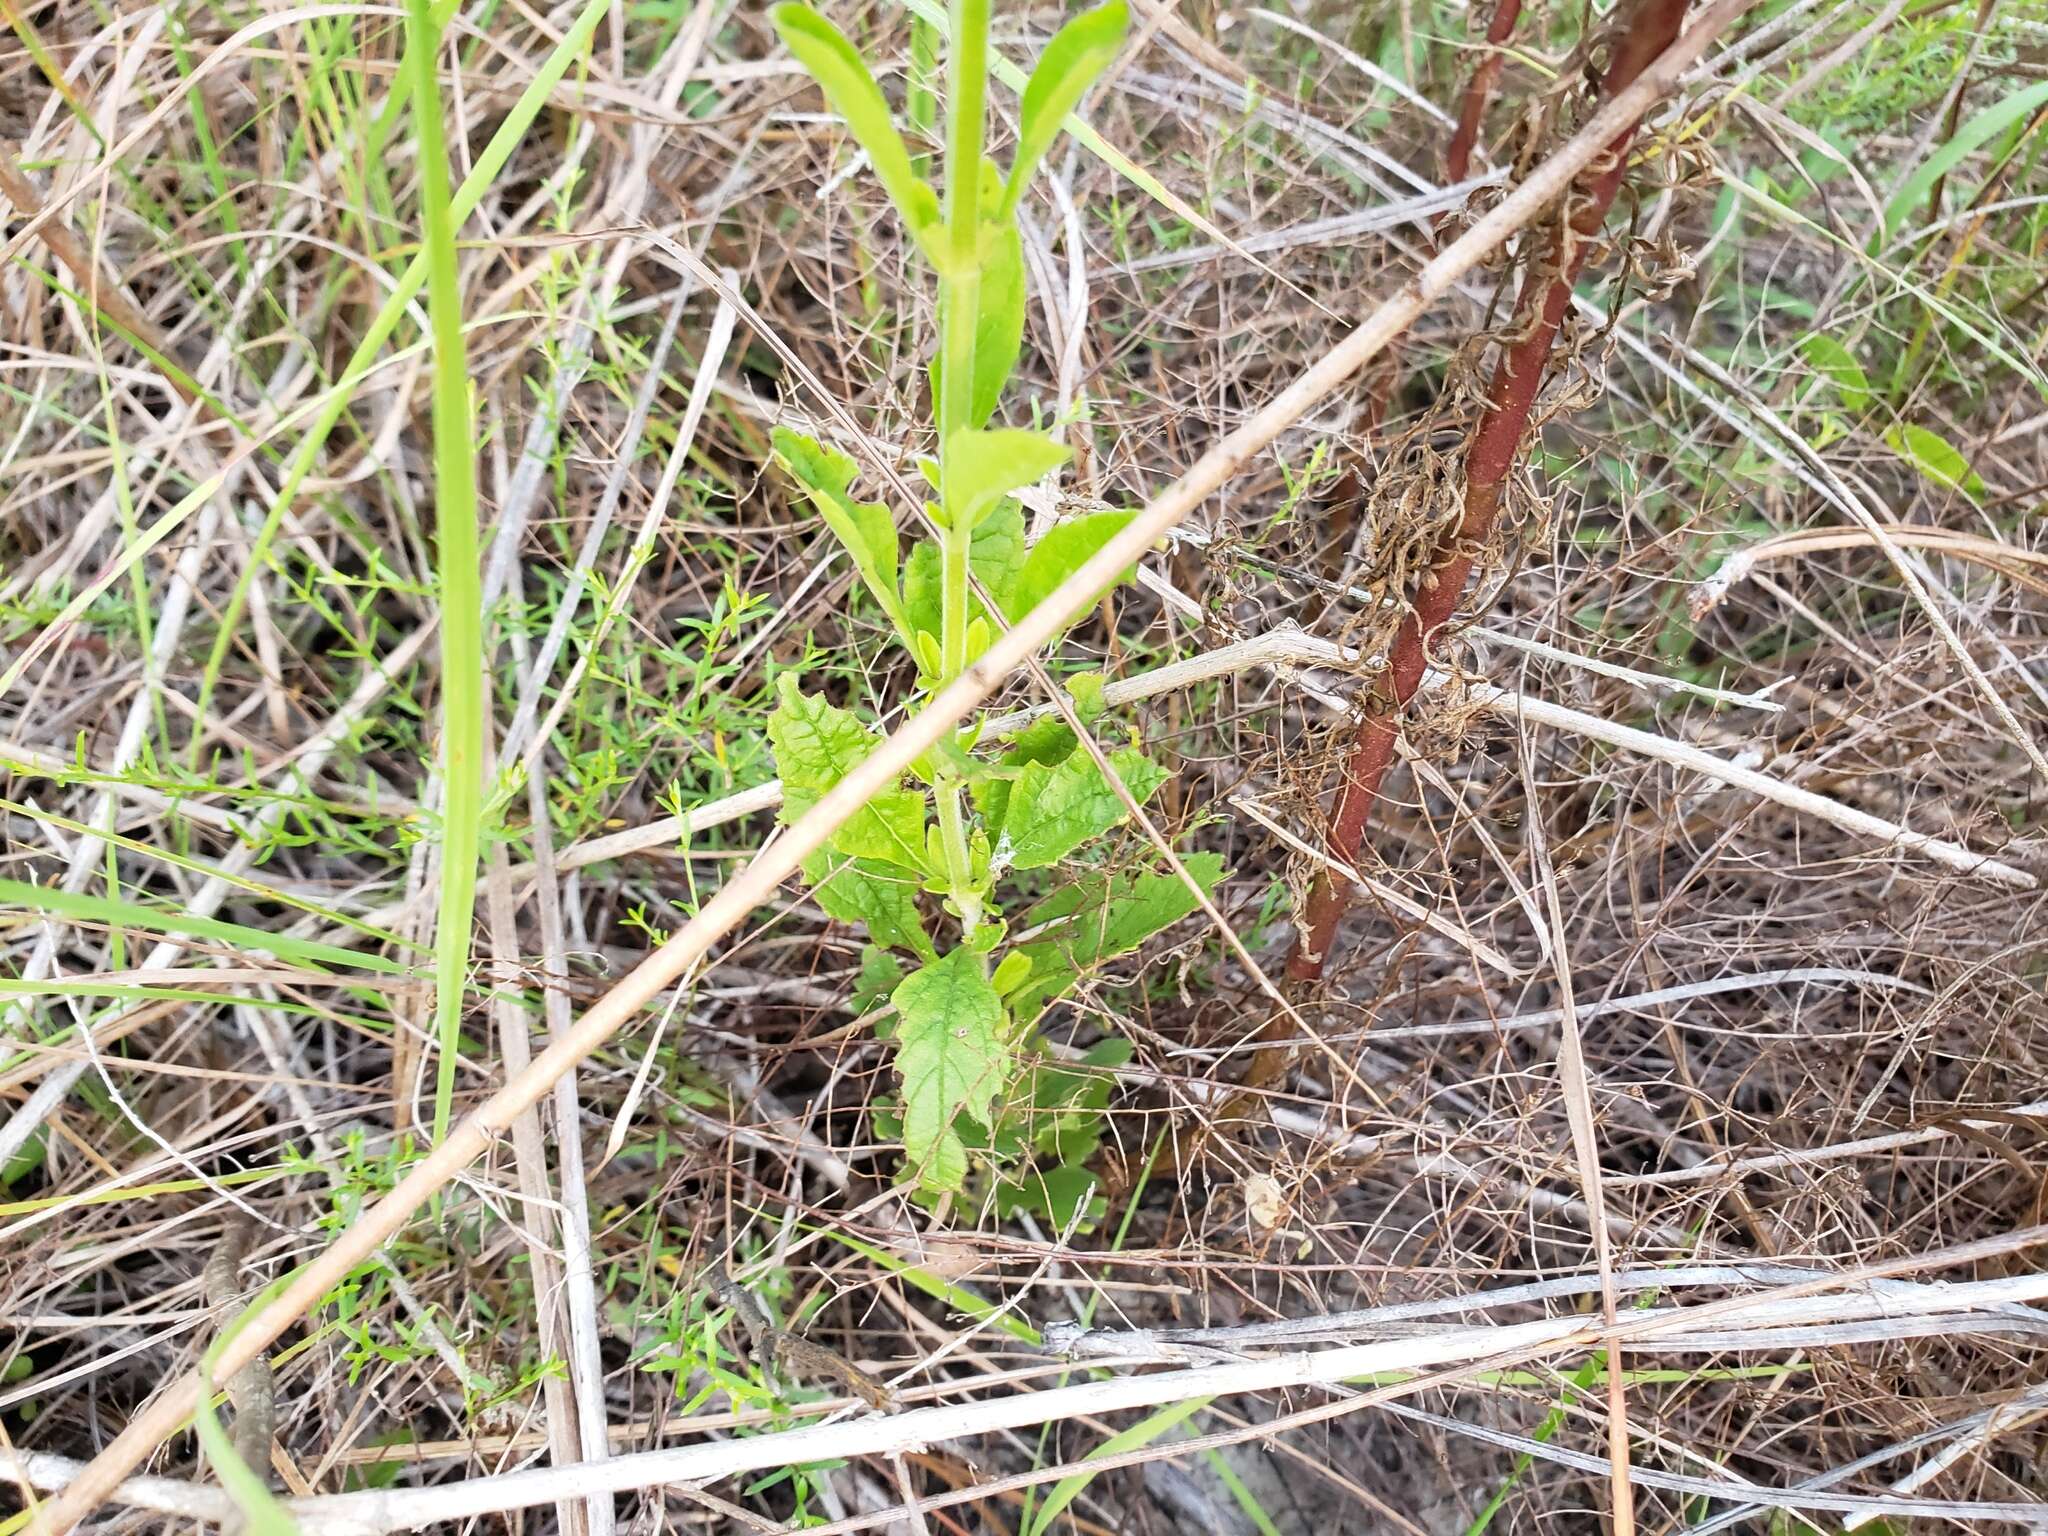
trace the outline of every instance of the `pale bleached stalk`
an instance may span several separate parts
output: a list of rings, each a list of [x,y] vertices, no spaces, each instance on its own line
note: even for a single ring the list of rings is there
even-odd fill
[[[2017,1431],[2048,1413],[2048,1386],[2037,1385],[1977,1416],[1978,1421],[1951,1441],[1943,1450],[1891,1485],[1892,1493],[1903,1496],[1913,1494],[1967,1455],[1972,1454],[1996,1436]],[[1857,1512],[1843,1522],[1845,1531],[1852,1531],[1876,1518],[1876,1512]]]
[[[578,309],[560,349],[561,361],[546,402],[530,423],[500,509],[499,523],[486,568],[484,591],[487,607],[505,589],[531,512],[554,461],[554,450],[570,399],[592,364],[595,324]],[[639,223],[654,179],[648,174],[653,155],[665,136],[659,125],[638,117],[629,133],[630,156],[623,174],[615,178],[591,224],[598,229],[618,229]],[[714,0],[699,0],[651,105],[661,114],[672,113],[702,53]],[[578,295],[579,306],[596,297],[608,303],[619,287],[627,265],[640,248],[638,240],[619,238],[595,281]],[[578,141],[570,160],[579,160],[590,131],[588,119],[579,119]],[[506,757],[516,756],[516,747],[507,747]]]
[[[1576,1011],[1582,1023],[1617,1013],[1660,1008],[1733,991],[1816,984],[1857,986],[1904,991],[1919,996],[1932,996],[1930,989],[1883,972],[1833,967],[1791,967],[1756,973],[1726,976],[1639,993],[1578,1003]],[[1330,1043],[1369,1038],[1376,1045],[1402,1040],[1440,1038],[1464,1035],[1492,1035],[1552,1028],[1561,1020],[1561,1010],[1552,1008],[1495,1019],[1482,1018],[1409,1025],[1376,1026],[1350,1033],[1323,1036]],[[1254,1049],[1250,1044],[1242,1047],[1186,1047],[1174,1053],[1182,1057],[1220,1058]],[[1307,1041],[1276,1042],[1299,1047]]]
[[[1683,1536],[1702,1536],[1753,1516],[1760,1508],[1830,1509],[1907,1517],[1922,1515],[1950,1520],[2024,1516],[2039,1506],[1835,1495],[1824,1491],[1890,1456],[1974,1429],[1993,1415],[1986,1412],[1782,1490],[1761,1487],[1726,1474],[1715,1480],[1639,1470],[1638,1482],[1700,1497],[1745,1501],[1704,1524],[1690,1527]],[[1195,1441],[1053,1465],[922,1500],[928,1510],[1085,1473],[1093,1475],[1167,1454],[1178,1456],[1213,1450],[1352,1411],[1376,1401],[1387,1412],[1497,1445],[1513,1453],[1547,1459],[1597,1475],[1607,1475],[1607,1460],[1550,1443],[1511,1435],[1415,1408],[1377,1393],[1370,1398],[1352,1397],[1292,1414],[1279,1421],[1202,1437]],[[113,1502],[200,1519],[219,1519],[233,1507],[221,1491],[161,1477],[125,1481],[112,1494]],[[85,1464],[68,1458],[34,1453],[25,1455],[0,1450],[0,1473],[45,1491],[63,1488],[80,1474]],[[906,1506],[894,1506],[818,1527],[819,1536],[836,1536],[907,1517]],[[305,1536],[332,1536],[317,1522],[302,1526]]]
[[[537,1469],[435,1487],[298,1500],[290,1506],[305,1536],[370,1536],[554,1501],[737,1473],[823,1456],[888,1455],[920,1445],[1074,1416],[1285,1385],[1315,1385],[1489,1359],[1525,1360],[1596,1342],[1599,1330],[1568,1316],[1524,1324],[1470,1327],[1325,1351],[1224,1363],[794,1430],[742,1440],[706,1442],[620,1457],[595,1478],[591,1468]],[[1689,1351],[1726,1337],[1734,1348],[1801,1324],[1870,1321],[1896,1331],[1945,1318],[1961,1328],[2005,1317],[2048,1294],[2048,1277],[2036,1273],[1962,1284],[1934,1284],[1763,1263],[1634,1269],[1612,1277],[1620,1289],[1674,1291],[1705,1286],[1784,1285],[1787,1291],[1630,1314],[1620,1331],[1643,1349]],[[1302,1344],[1348,1327],[1416,1326],[1435,1316],[1571,1298],[1599,1285],[1598,1276],[1576,1276],[1329,1317],[1228,1329],[1097,1335],[1069,1329],[1065,1335],[1087,1358],[1137,1362],[1175,1358],[1160,1345],[1189,1337],[1214,1348]],[[214,1492],[171,1480],[143,1478],[120,1484],[113,1496],[137,1507],[210,1519]],[[40,1488],[60,1488],[82,1476],[82,1464],[59,1457],[11,1455],[0,1466]],[[1798,1505],[1797,1494],[1737,1486],[1705,1490]],[[1929,1259],[1936,1263],[2041,1236],[2038,1229]],[[1883,1500],[1838,1500],[1844,1509],[1883,1508]]]
[[[1622,128],[1638,119],[1754,0],[1718,0],[1692,28],[1517,187],[1378,306],[1358,328],[1213,448],[1038,605],[732,878],[671,938],[588,1009],[578,1023],[456,1127],[265,1306],[252,1312],[215,1361],[216,1374],[227,1377],[264,1349],[403,1226],[432,1195],[483,1153],[519,1112],[548,1092],[556,1079],[596,1050],[765,901],[847,818],[889,787],[1121,573],[1321,401],[1347,382],[1465,274],[1558,199]],[[38,1514],[38,1527],[68,1531],[185,1419],[197,1402],[199,1379],[189,1373],[166,1385],[59,1497]]]
[[[1516,979],[1526,974],[1525,970],[1491,947],[1421,903],[1319,850],[1286,828],[1275,814],[1249,795],[1232,794],[1228,801],[1293,851],[1312,860],[1398,912],[1465,949],[1471,956],[1507,977]]]
[[[2048,1099],[2040,1099],[1997,1111],[1998,1120],[1966,1115],[1943,1123],[1816,1147],[1705,1162],[1689,1167],[1613,1176],[1609,1182],[1618,1187],[1651,1187],[1732,1179],[1758,1173],[1813,1167],[1842,1160],[1898,1151],[1939,1142],[1967,1132],[2010,1132],[2012,1118],[2048,1119]]]
[[[175,563],[155,622],[154,643],[145,665],[143,680],[130,704],[106,774],[113,779],[125,774],[139,756],[155,707],[165,671],[176,654],[218,516],[217,502],[210,502],[202,510],[192,538]],[[106,845],[98,835],[86,834],[73,840],[58,888],[68,893],[82,892],[98,870]],[[67,925],[57,918],[45,918],[38,926],[36,941],[20,973],[21,981],[33,983],[49,978],[55,965],[59,933]],[[101,788],[84,822],[95,831],[112,826],[117,796],[111,786]],[[15,1024],[32,1010],[33,1002],[25,1000],[0,1012],[0,1038],[11,1039]],[[5,1166],[21,1143],[7,1140],[13,1122],[0,1130],[0,1166]]]
[[[1360,1342],[1376,1333],[1399,1332],[1436,1319],[1598,1294],[1604,1282],[1598,1274],[1577,1274],[1458,1295],[1337,1312],[1212,1328],[1096,1329],[1073,1324],[1051,1324],[1045,1330],[1046,1347],[1071,1358],[1206,1364],[1222,1353],[1251,1348],[1275,1348],[1319,1343]],[[1672,1292],[1709,1287],[1739,1289],[1836,1283],[1830,1270],[1760,1260],[1756,1262],[1635,1267],[1614,1272],[1613,1283],[1618,1293]],[[1884,1316],[1895,1298],[1917,1304],[1954,1295],[1951,1287],[1907,1280],[1877,1279],[1845,1282],[1842,1295],[1862,1299]],[[2024,1304],[2003,1299],[1993,1304],[2002,1314],[2019,1305],[2024,1315],[2046,1323],[2048,1319],[2024,1311]],[[1841,1316],[1840,1301],[1831,1301],[1822,1316]]]
[[[1858,1474],[1906,1454],[1961,1436],[1974,1438],[1985,1426],[2009,1412],[2048,1401],[2048,1388],[2034,1388],[1996,1407],[1938,1425],[1805,1479],[1772,1501],[1795,1506],[1798,1495],[1836,1487]],[[1765,1506],[1760,1495],[1749,1495],[1754,1502],[1736,1504],[1706,1520],[1684,1528],[1677,1536],[1705,1536],[1751,1520]],[[1854,1529],[1865,1522],[1860,1516],[1844,1522],[1845,1531]],[[1910,1511],[1902,1505],[1895,1512],[1903,1516]]]
[[[306,1536],[379,1536],[587,1495],[734,1476],[770,1467],[889,1454],[1036,1425],[1222,1395],[1339,1383],[1493,1360],[1537,1360],[1595,1344],[1604,1330],[1596,1320],[1570,1315],[1518,1324],[1451,1328],[1420,1336],[1092,1381],[1080,1385],[816,1425],[746,1439],[702,1442],[621,1456],[601,1467],[539,1468],[424,1488],[383,1490],[289,1501]],[[1630,1314],[1618,1329],[1636,1350],[1690,1353],[1702,1348],[1739,1347],[1743,1334],[1795,1325],[1927,1319],[1974,1320],[2006,1306],[2048,1297],[2048,1275],[2033,1273],[1980,1282],[1844,1295],[1760,1296],[1696,1307],[1667,1306]],[[1836,1285],[1830,1276],[1806,1283]],[[1712,1319],[1712,1334],[1695,1326]]]
[[[581,1458],[585,1463],[604,1462],[611,1454],[595,1282],[578,1076],[574,1066],[554,1084],[552,1104],[561,1209],[561,1255],[568,1323],[568,1377],[576,1408],[575,1419]],[[551,808],[542,776],[529,773],[526,784],[530,837],[535,854],[535,899],[544,971],[540,992],[548,1036],[555,1040],[569,1029],[568,971],[559,879],[553,863]],[[614,1504],[607,1496],[587,1499],[581,1517],[590,1536],[611,1536],[616,1527]],[[514,627],[509,640],[522,671],[530,664],[525,637]],[[515,600],[521,591],[517,570],[508,573]],[[508,888],[513,880],[509,870],[503,875]]]
[[[1737,765],[1694,746],[1495,687],[1476,684],[1467,689],[1470,701],[1492,712],[1567,731],[1657,759],[1743,789],[1815,819],[1920,854],[1952,870],[2020,890],[2035,890],[2039,885],[2033,874],[1959,845],[1912,830],[1818,794]]]
[[[567,1354],[568,1330],[562,1268],[555,1246],[557,1220],[538,1105],[523,1110],[511,1126],[516,1177],[521,1197],[520,1235],[528,1258],[539,1351],[545,1360]],[[490,1010],[506,1072],[516,1074],[531,1062],[531,1048],[525,1004],[517,995],[518,927],[509,869],[502,842],[492,844],[484,886],[487,931],[491,957],[500,974],[494,978]],[[570,1381],[552,1369],[543,1376],[542,1391],[550,1458],[555,1466],[572,1465],[582,1459],[578,1408]],[[566,1536],[585,1536],[585,1505],[566,1498],[557,1505],[557,1523]]]
[[[1820,1491],[1821,1481],[1813,1478],[1789,1490],[1773,1489],[1742,1480],[1738,1473],[1717,1463],[1705,1462],[1715,1473],[1710,1477],[1644,1469],[1634,1472],[1638,1483],[1688,1497],[1688,1503],[1713,1499],[1746,1501],[1745,1515],[1752,1519],[1758,1510],[1865,1512],[1900,1520],[1922,1517],[1948,1522],[2016,1521],[2028,1526],[2038,1519],[2039,1504],[1957,1500],[1915,1500]],[[1544,1461],[1603,1477],[1610,1475],[1613,1463],[1607,1458],[1571,1449],[1557,1443],[1465,1422],[1400,1403],[1386,1403],[1389,1414],[1460,1435],[1534,1461]],[[1656,1443],[1699,1464],[1706,1459],[1692,1447],[1656,1436]],[[1794,1524],[1812,1525],[1811,1519],[1795,1519]],[[832,1536],[828,1526],[818,1536]]]
[[[521,747],[508,749],[508,759],[517,752],[525,772],[531,775],[540,752],[580,689],[584,674],[626,605],[659,537],[675,487],[687,463],[714,384],[734,332],[737,312],[722,295],[704,343],[697,375],[667,460],[623,563],[623,575],[619,578],[546,717]]]
[[[1858,528],[1820,528],[1803,529],[1769,537],[1733,552],[1717,570],[1694,586],[1688,603],[1695,620],[1715,609],[1735,586],[1750,577],[1757,565],[1768,561],[1831,551],[1870,547],[1877,542],[1868,531]],[[2003,562],[2048,566],[2048,552],[2007,544],[1996,539],[1936,525],[1919,527],[1903,524],[1885,524],[1885,534],[1902,547],[1916,547],[1998,569]]]
[[[127,1479],[110,1493],[110,1502],[226,1528],[240,1516],[237,1507],[224,1489],[169,1477],[143,1476]],[[69,1457],[0,1447],[0,1476],[12,1484],[49,1492],[72,1485],[88,1464]]]
[[[707,1442],[619,1457],[599,1469],[574,1469],[581,1473],[603,1473],[601,1484],[580,1477],[573,1486],[580,1492],[597,1485],[612,1491],[739,1475],[759,1468],[890,1453],[1081,1416],[1098,1415],[1206,1396],[1300,1386],[1462,1361],[1493,1353],[1554,1350],[1587,1330],[1576,1318],[1469,1332],[1457,1341],[1448,1335],[1093,1382],[1085,1385],[804,1428],[749,1439]],[[555,1468],[420,1489],[338,1496],[298,1504],[292,1512],[308,1536],[375,1536],[551,1502],[566,1481]]]

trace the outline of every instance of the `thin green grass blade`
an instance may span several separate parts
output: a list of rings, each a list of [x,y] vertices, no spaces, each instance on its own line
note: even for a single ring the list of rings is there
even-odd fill
[[[1263,1536],[1281,1536],[1279,1529],[1256,1496],[1218,1451],[1211,1450],[1203,1453],[1205,1462],[1225,1486],[1241,1510]]]
[[[0,810],[81,836],[90,836],[143,858],[151,858],[204,879],[218,879],[261,900],[287,906],[336,925],[350,928],[380,943],[402,949],[419,950],[421,946],[392,931],[270,885],[154,844],[131,838],[107,828],[92,828],[74,819],[1,797]]]
[[[0,1218],[35,1216],[47,1211],[149,1200],[167,1196],[213,1190],[220,1187],[248,1187],[291,1177],[297,1170],[291,1166],[278,1165],[218,1174],[209,1179],[188,1178],[126,1187],[102,1188],[0,1202]],[[17,1229],[0,1229],[0,1240],[18,1240]]]
[[[874,1246],[835,1228],[823,1229],[823,1235],[882,1266],[907,1283],[979,1322],[990,1324],[1020,1341],[1033,1346],[1043,1344],[1042,1335],[1027,1323],[965,1288],[939,1278],[885,1250]]]
[[[1953,296],[1945,297],[1910,276],[1910,268],[1894,268],[1853,246],[1831,229],[1767,193],[1733,177],[1724,177],[1722,183],[1736,198],[1761,208],[1837,250],[1844,258],[1859,263],[1875,282],[1885,285],[1893,295],[1912,298],[2035,389],[2048,400],[2048,373],[2021,355],[2024,345],[1997,335],[2002,317],[1990,312],[1966,313]]]
[[[102,594],[131,567],[175,531],[218,490],[225,476],[216,472],[166,512],[124,550],[122,558],[105,565],[22,650],[0,679],[0,696],[10,692],[28,668],[95,603]]]
[[[112,898],[62,891],[13,880],[0,880],[0,905],[61,916],[76,921],[96,922],[148,932],[172,933],[216,940],[239,949],[271,953],[276,957],[310,964],[403,975],[409,968],[384,956],[356,951],[334,945],[269,933],[252,927]]]
[[[1213,1402],[1212,1397],[1202,1397],[1169,1405],[1149,1415],[1137,1424],[1107,1439],[1090,1454],[1088,1460],[1111,1457],[1143,1448]],[[1042,1536],[1059,1516],[1101,1473],[1096,1471],[1074,1473],[1058,1483],[1025,1529],[1024,1536]]]

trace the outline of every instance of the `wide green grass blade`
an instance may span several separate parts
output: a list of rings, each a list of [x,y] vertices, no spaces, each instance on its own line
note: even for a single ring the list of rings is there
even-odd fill
[[[450,1119],[457,1052],[469,957],[483,814],[483,724],[482,602],[477,530],[477,500],[459,270],[437,69],[441,33],[430,0],[409,0],[407,61],[411,74],[431,330],[440,620],[442,723],[440,750],[442,825],[435,953],[435,1035],[438,1051],[433,1128],[434,1141],[444,1140]]]
[[[255,573],[264,567],[287,508],[293,503],[363,378],[368,374],[408,308],[428,281],[428,253],[423,249],[410,261],[366,331],[294,455],[244,562],[202,674],[195,717],[203,718],[228,649],[237,633]],[[458,227],[480,203],[567,71],[585,52],[611,0],[587,0],[574,25],[542,63],[449,200],[450,224]],[[435,8],[434,16],[448,15],[453,7]]]
[[[2000,132],[2012,129],[2048,102],[2048,82],[2039,82],[2001,97],[1962,123],[1951,137],[1919,164],[1889,201],[1884,211],[1883,242],[1889,242],[1917,207],[1922,206],[1936,183]]]

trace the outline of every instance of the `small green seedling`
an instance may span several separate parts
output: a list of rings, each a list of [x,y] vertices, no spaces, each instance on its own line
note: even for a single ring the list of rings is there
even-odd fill
[[[874,797],[804,867],[818,903],[832,917],[864,926],[870,940],[859,996],[871,1004],[891,1003],[902,1095],[883,1127],[904,1142],[907,1174],[927,1195],[964,1191],[977,1168],[1003,1209],[1038,1208],[1064,1224],[1090,1197],[1084,1163],[1099,1139],[1109,1069],[1128,1053],[1110,1041],[1077,1067],[1054,1064],[1034,1030],[1035,1019],[1095,964],[1132,950],[1197,905],[1187,885],[1171,873],[1105,867],[1100,844],[1129,814],[1123,800],[1067,726],[1046,719],[995,745],[973,724],[924,757],[908,780]],[[1026,292],[1017,211],[1023,191],[1082,96],[1118,51],[1128,20],[1121,0],[1072,18],[1049,44],[1021,96],[1018,137],[1007,175],[985,153],[989,0],[954,0],[950,13],[944,203],[924,179],[859,51],[809,6],[784,3],[772,13],[777,30],[849,127],[938,282],[938,348],[930,370],[939,458],[922,466],[934,496],[922,509],[936,537],[915,540],[905,559],[892,510],[851,494],[857,466],[845,455],[786,429],[775,433],[775,452],[845,548],[928,691],[944,687],[985,650],[1000,626],[1020,620],[1129,522],[1127,512],[1100,512],[1060,524],[1028,546],[1017,493],[1061,467],[1068,451],[1045,433],[991,425],[1022,350]],[[851,713],[799,692],[787,676],[769,730],[790,820],[802,814],[875,747],[877,736]],[[1134,802],[1145,802],[1170,774],[1129,747],[1108,758]],[[1007,877],[1060,869],[1051,892],[1005,917]],[[1099,677],[1068,684],[1084,723],[1103,712]],[[1202,855],[1185,861],[1205,889],[1221,876],[1219,861]],[[926,921],[931,901],[951,923]]]

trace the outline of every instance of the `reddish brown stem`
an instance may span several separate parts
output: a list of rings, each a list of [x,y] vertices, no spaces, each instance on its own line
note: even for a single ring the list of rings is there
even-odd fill
[[[1446,181],[1453,183],[1464,180],[1468,174],[1482,120],[1500,75],[1504,60],[1502,48],[1516,25],[1521,7],[1521,0],[1498,0],[1486,37],[1486,49],[1474,67],[1462,100],[1459,119],[1446,154]]]
[[[1399,628],[1350,755],[1326,845],[1334,862],[1353,865],[1399,734],[1399,716],[1423,680],[1432,646],[1457,606],[1476,556],[1490,536],[1543,373],[1585,255],[1618,194],[1635,125],[1630,125],[1568,196],[1570,212],[1542,262],[1526,267],[1510,333],[1518,338],[1503,352],[1491,383],[1486,410],[1467,449],[1463,517],[1452,535],[1440,543],[1411,610]],[[1605,96],[1624,88],[1677,38],[1688,0],[1639,0],[1599,87]],[[1288,971],[1289,980],[1305,985],[1321,978],[1335,931],[1350,902],[1350,882],[1332,879],[1326,869],[1314,881]]]

